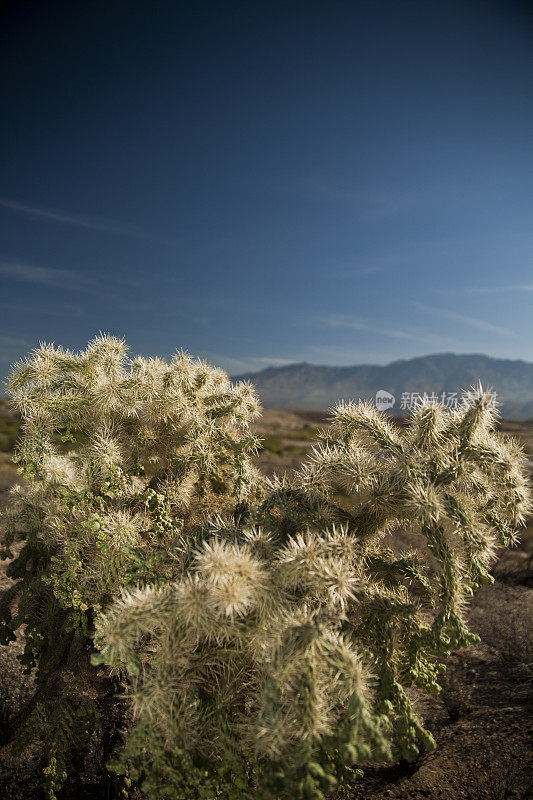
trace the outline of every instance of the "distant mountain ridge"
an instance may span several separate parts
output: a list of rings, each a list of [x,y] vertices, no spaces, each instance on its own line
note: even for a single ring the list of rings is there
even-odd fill
[[[325,410],[340,400],[375,399],[376,392],[383,389],[396,397],[392,413],[402,413],[402,394],[407,393],[434,393],[440,397],[443,393],[448,397],[454,393],[461,393],[480,381],[484,387],[492,387],[502,405],[501,411],[507,418],[521,420],[533,418],[533,363],[518,360],[498,359],[483,355],[458,355],[446,353],[395,361],[385,366],[363,365],[346,367],[330,366],[319,366],[303,363],[267,368],[262,371],[235,376],[235,380],[249,379],[256,387],[264,406],[274,408]]]

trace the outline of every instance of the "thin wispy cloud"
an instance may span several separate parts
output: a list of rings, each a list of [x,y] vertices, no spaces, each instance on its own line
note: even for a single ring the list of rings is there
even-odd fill
[[[366,277],[394,271],[400,269],[410,262],[408,257],[401,255],[388,255],[382,256],[370,257],[366,259],[358,259],[353,262],[344,262],[339,264],[339,269],[335,271],[336,277],[343,278]]]
[[[136,238],[168,245],[177,245],[177,240],[159,233],[140,227],[127,224],[115,220],[94,216],[82,215],[74,213],[28,205],[6,197],[0,197],[0,207],[10,211],[31,218],[56,223],[123,236]]]
[[[20,337],[13,337],[12,335],[0,333],[0,364],[5,365],[9,365],[24,355],[30,347],[35,345],[25,339]],[[0,392],[1,394],[2,385],[0,381]]]
[[[216,365],[220,366],[231,375],[236,375],[258,371],[265,368],[265,365],[272,366],[280,366],[294,364],[298,359],[287,360],[282,358],[250,356],[232,357],[225,354],[217,353],[210,351],[202,351],[201,356]]]
[[[137,290],[144,290],[153,283],[153,273],[136,274],[132,276],[130,272],[121,272],[109,267],[105,272],[99,271],[83,272],[73,269],[62,269],[32,264],[24,260],[15,258],[0,258],[0,278],[12,281],[71,291],[82,292],[112,298],[117,302],[126,303],[131,309],[148,310],[152,308],[151,304],[138,299],[142,294]],[[124,289],[133,290],[134,297],[124,295]]]
[[[205,350],[200,352],[199,355],[214,365],[220,367],[230,374],[236,375],[252,371],[258,366],[253,362],[257,359],[252,359],[233,357],[223,354]]]
[[[316,318],[318,324],[325,325],[332,328],[342,328],[370,333],[376,336],[383,337],[399,341],[410,341],[423,342],[435,345],[442,345],[442,338],[434,336],[425,332],[411,331],[399,328],[391,328],[367,321],[361,318],[338,315]]]
[[[8,312],[20,314],[42,314],[63,317],[67,315],[78,317],[87,313],[82,307],[69,304],[45,304],[35,305],[29,304],[7,303],[1,302],[0,309]]]
[[[384,267],[374,266],[366,266],[368,267],[356,268],[351,272],[347,271],[347,275],[355,277],[364,277],[381,273],[386,269]]]
[[[426,189],[413,191],[388,188],[383,190],[365,189],[357,186],[319,179],[307,179],[297,184],[296,191],[304,199],[316,202],[345,206],[354,209],[359,219],[364,220],[372,220],[392,218],[402,215],[424,205],[433,193]]]
[[[472,294],[499,294],[503,292],[507,293],[512,292],[533,292],[533,283],[529,284],[512,284],[496,286],[489,286],[469,287],[464,291],[466,291]]]
[[[18,337],[14,337],[8,334],[0,333],[0,346],[16,347],[23,346],[27,346],[31,343],[29,341],[23,338]]]
[[[13,259],[1,259],[0,264],[0,277],[20,282],[70,290],[84,290],[93,286],[93,282],[87,275],[74,271],[33,265],[21,260]]]
[[[285,358],[267,357],[258,357],[256,360],[263,364],[272,365],[281,365],[279,366],[289,365],[295,363],[294,360],[284,359]]]
[[[470,315],[463,314],[447,309],[438,308],[421,303],[413,301],[412,305],[422,311],[445,319],[483,331],[504,336],[513,336],[516,334],[512,330],[475,317]]]

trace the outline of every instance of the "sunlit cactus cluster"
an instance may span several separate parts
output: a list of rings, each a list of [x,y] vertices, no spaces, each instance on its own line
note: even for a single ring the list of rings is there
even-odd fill
[[[23,416],[23,434],[14,458],[26,480],[13,488],[10,505],[2,521],[5,556],[19,539],[25,543],[7,572],[17,580],[1,599],[2,642],[12,641],[19,626],[26,625],[24,660],[29,669],[37,667],[37,695],[20,730],[33,736],[47,719],[42,735],[49,754],[59,762],[78,738],[82,751],[90,736],[69,736],[67,718],[81,731],[87,698],[80,700],[80,682],[92,681],[97,672],[88,663],[95,615],[118,595],[120,588],[173,579],[177,566],[168,554],[190,530],[215,513],[230,513],[262,496],[262,481],[251,460],[258,444],[248,425],[259,412],[258,398],[249,383],[232,384],[225,373],[179,351],[169,362],[159,358],[130,358],[123,340],[99,335],[79,354],[44,344],[13,369],[8,384],[13,403]],[[108,686],[103,710],[95,704],[94,715],[103,721],[108,695],[116,694],[115,686]]]
[[[8,520],[11,533],[22,527],[38,534],[39,541],[54,554],[54,581],[64,585],[62,597],[56,582],[55,592],[64,606],[79,605],[84,609],[109,599],[125,584],[125,571],[155,568],[168,545],[181,531],[205,518],[206,514],[225,511],[256,495],[261,482],[250,458],[258,444],[246,426],[259,412],[259,402],[250,384],[232,386],[226,374],[179,351],[168,364],[164,359],[129,358],[125,342],[109,336],[98,336],[83,352],[75,354],[50,345],[41,346],[23,363],[15,366],[10,381],[11,396],[24,417],[24,433],[16,457],[30,483],[16,489]],[[164,573],[173,571],[161,564]]]
[[[461,613],[466,599],[479,584],[492,581],[488,571],[497,545],[509,543],[527,508],[528,494],[519,446],[494,432],[495,410],[490,396],[476,391],[456,414],[435,405],[421,405],[403,430],[368,404],[340,404],[308,463],[292,478],[272,481],[268,497],[252,511],[246,527],[214,520],[183,554],[183,577],[172,585],[125,595],[97,624],[101,659],[129,671],[133,699],[139,721],[127,749],[128,758],[152,759],[142,742],[151,741],[158,756],[150,789],[164,785],[162,796],[182,796],[192,768],[167,770],[185,751],[199,771],[205,763],[218,766],[230,784],[237,752],[249,771],[244,798],[250,787],[250,765],[255,763],[260,796],[319,798],[342,777],[345,764],[384,759],[394,750],[409,760],[435,744],[409,701],[406,688],[414,684],[435,693],[442,658],[453,649],[477,640],[466,628]],[[407,552],[395,547],[394,531],[411,530],[413,545]]]
[[[232,800],[319,800],[353,774],[353,767],[398,756],[409,759],[435,744],[413,706],[411,686],[437,693],[442,660],[452,650],[477,640],[464,625],[465,601],[480,584],[491,582],[490,567],[498,546],[511,544],[530,504],[524,461],[519,445],[496,431],[494,396],[475,389],[455,412],[433,403],[421,404],[402,427],[367,403],[338,405],[308,460],[297,473],[266,482],[250,462],[257,444],[247,427],[260,408],[249,384],[232,385],[224,373],[179,353],[170,363],[157,359],[129,359],[123,342],[100,336],[80,355],[45,346],[12,372],[11,392],[26,421],[18,458],[28,482],[16,489],[7,521],[6,543],[20,536],[27,542],[10,569],[18,580],[3,601],[5,632],[27,623],[27,658],[48,681],[71,657],[50,657],[55,643],[41,641],[55,628],[90,644],[92,666],[86,659],[83,675],[119,685],[134,719],[128,719],[124,745],[113,766],[150,797],[166,800],[226,797]],[[45,597],[47,611],[36,614],[31,596]]]

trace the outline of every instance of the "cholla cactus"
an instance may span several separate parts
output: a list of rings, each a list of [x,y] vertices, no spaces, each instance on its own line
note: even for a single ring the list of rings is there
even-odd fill
[[[11,506],[3,519],[5,554],[10,556],[13,543],[22,538],[24,545],[8,570],[17,580],[1,600],[2,642],[12,640],[18,627],[25,624],[26,645],[24,659],[30,669],[37,665],[37,694],[31,704],[25,729],[32,737],[38,720],[49,750],[60,775],[63,755],[70,747],[85,748],[93,726],[107,726],[105,704],[116,688],[103,681],[89,662],[94,616],[125,587],[172,581],[183,567],[175,558],[188,534],[215,512],[238,516],[247,505],[261,497],[262,482],[250,459],[257,445],[247,426],[260,410],[253,388],[245,382],[233,386],[224,372],[179,352],[168,363],[161,359],[129,358],[125,342],[109,336],[98,336],[79,354],[44,344],[13,369],[9,384],[11,397],[24,419],[23,435],[15,457],[27,482],[13,489]]]
[[[141,780],[149,796],[175,800],[182,798],[303,798],[317,800],[336,784],[346,764],[386,759],[393,751],[408,759],[435,745],[412,706],[407,689],[413,684],[435,693],[443,656],[476,640],[461,618],[465,602],[478,585],[491,582],[489,570],[497,545],[511,543],[528,507],[528,492],[520,447],[494,431],[495,410],[490,397],[477,389],[455,414],[432,404],[420,406],[402,430],[368,404],[340,405],[310,460],[294,478],[272,481],[269,495],[242,525],[220,516],[170,553],[178,568],[173,582],[125,593],[97,622],[98,663],[109,663],[127,678],[137,720],[120,764]],[[412,530],[413,548],[406,553],[395,545],[395,531]]]

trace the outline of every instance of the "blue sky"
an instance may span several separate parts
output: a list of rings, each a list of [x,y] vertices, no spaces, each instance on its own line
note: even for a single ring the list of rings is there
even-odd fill
[[[42,339],[78,349],[100,330],[125,336],[134,352],[165,355],[180,346],[236,373],[294,361],[328,364],[380,363],[435,352],[478,353],[533,361],[533,14],[530,4],[500,0],[331,2],[125,2],[35,2],[7,3],[0,24],[1,137],[0,214],[0,374]]]

